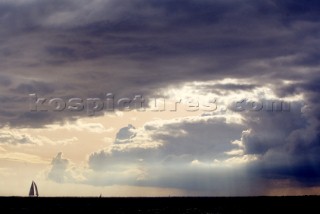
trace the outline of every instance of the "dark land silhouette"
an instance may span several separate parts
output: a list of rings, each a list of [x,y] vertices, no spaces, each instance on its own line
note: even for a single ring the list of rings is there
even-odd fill
[[[148,198],[142,197],[115,198],[97,197],[96,198],[74,197],[0,197],[0,207],[4,213],[28,213],[41,212],[45,213],[60,212],[68,212],[72,213],[79,212],[83,213],[86,212],[91,213],[94,211],[105,213],[193,213],[286,213],[290,212],[301,213],[316,213],[320,203],[320,196],[300,196],[298,197],[152,197]]]

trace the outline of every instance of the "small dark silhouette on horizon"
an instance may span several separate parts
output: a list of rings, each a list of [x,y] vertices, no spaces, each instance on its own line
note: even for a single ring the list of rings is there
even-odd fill
[[[29,192],[29,197],[39,197],[38,189],[36,183],[33,181],[32,180],[31,186]]]

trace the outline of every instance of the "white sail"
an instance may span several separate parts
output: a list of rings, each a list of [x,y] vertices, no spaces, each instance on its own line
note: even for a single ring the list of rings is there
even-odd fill
[[[33,180],[32,182],[29,193],[29,197],[38,197],[39,196],[38,191],[38,189],[36,184]]]

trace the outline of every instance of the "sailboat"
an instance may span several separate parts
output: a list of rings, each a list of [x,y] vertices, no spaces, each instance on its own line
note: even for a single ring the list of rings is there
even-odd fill
[[[38,197],[39,196],[38,191],[38,189],[36,184],[33,180],[32,182],[29,193],[29,197]]]

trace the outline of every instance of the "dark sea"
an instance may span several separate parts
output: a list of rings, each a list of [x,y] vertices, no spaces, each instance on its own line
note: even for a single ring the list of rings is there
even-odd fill
[[[56,212],[67,213],[90,213],[94,212],[105,213],[177,213],[211,213],[215,214],[232,213],[253,213],[257,214],[262,213],[319,213],[320,200],[320,196],[300,196],[298,197],[158,197],[145,198],[141,197],[135,198],[131,197],[127,198],[84,198],[80,197],[76,198],[68,197],[64,198],[56,197],[40,197],[36,198],[22,197],[0,197],[0,201],[1,213],[51,213]]]

